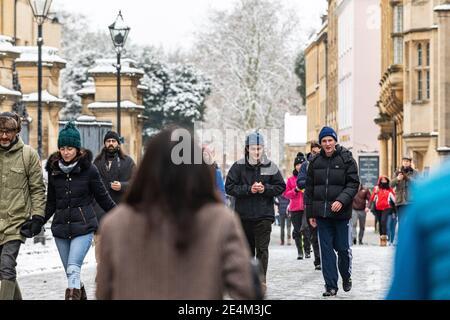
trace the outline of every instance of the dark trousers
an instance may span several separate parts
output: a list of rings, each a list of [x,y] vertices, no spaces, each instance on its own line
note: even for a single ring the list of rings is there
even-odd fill
[[[4,280],[15,281],[16,279],[16,270],[17,262],[16,262],[19,251],[21,245],[21,241],[15,240],[6,243],[0,246],[0,280]]]
[[[268,246],[269,248],[270,239],[272,228],[272,221],[270,220],[251,221],[245,220],[241,220],[244,231],[251,250],[251,255],[259,260],[262,268],[263,278],[265,283],[267,271],[269,255]]]
[[[314,266],[320,266],[321,264],[320,254],[320,250],[318,236],[318,227],[314,228],[309,224],[309,220],[308,222],[308,227],[309,225],[311,243],[313,248],[314,254]]]
[[[291,237],[291,220],[287,214],[281,214],[279,215],[280,223],[280,234],[281,242],[284,243],[285,237],[285,227],[287,230],[287,238],[290,239]]]
[[[320,219],[317,219],[318,229],[318,234],[321,254],[322,270],[326,288],[338,290],[338,270],[344,280],[348,280],[351,276],[352,258],[352,252],[350,247],[351,239],[351,225],[350,220]],[[335,250],[337,253],[338,267],[336,267],[336,257]]]
[[[291,220],[294,227],[293,231],[292,236],[296,243],[297,248],[299,256],[303,256],[303,251],[305,254],[309,254],[311,250],[310,234],[308,226],[305,226],[306,221],[304,215],[304,211],[290,211],[291,216]]]
[[[379,232],[380,236],[385,235],[387,235],[387,222],[389,214],[393,213],[391,209],[385,209],[387,210],[380,211],[380,225]]]

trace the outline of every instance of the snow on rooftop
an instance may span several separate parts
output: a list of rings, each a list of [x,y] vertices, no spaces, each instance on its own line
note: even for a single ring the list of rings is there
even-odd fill
[[[22,96],[21,92],[13,90],[11,90],[5,87],[1,86],[0,87],[0,95],[4,95],[17,96]]]
[[[19,62],[38,62],[38,47],[34,46],[18,46],[17,49],[21,52],[21,56],[15,61]],[[58,63],[65,64],[68,62],[62,58],[58,54],[58,49],[53,47],[47,47],[43,46],[42,49],[42,61],[48,63]]]
[[[64,103],[68,102],[64,99],[59,98],[50,94],[47,90],[43,91],[42,92],[42,96],[41,98],[43,102],[49,103],[53,102],[60,103]],[[36,92],[29,94],[24,94],[22,100],[25,102],[37,102],[38,100],[38,93]]]
[[[442,4],[435,7],[434,6],[434,11],[450,11],[450,3],[446,3],[448,4]]]
[[[5,52],[20,53],[20,52],[13,44],[13,40],[12,38],[8,36],[0,35],[0,52]]]
[[[76,121],[81,122],[91,122],[96,121],[96,117],[95,116],[87,115],[83,115],[79,116],[76,120]]]
[[[94,94],[96,93],[96,89],[95,87],[92,87],[88,88],[84,88],[77,91],[76,92],[77,95],[87,95]]]
[[[284,122],[285,126],[285,130],[284,143],[287,144],[307,144],[307,119],[306,115],[291,115],[288,113],[286,113]]]
[[[141,84],[137,86],[137,88],[138,90],[147,91],[149,90],[149,87],[145,85]]]
[[[93,108],[95,109],[110,108],[117,108],[117,103],[118,102],[115,101],[111,102],[95,102],[87,105],[89,109]],[[133,102],[127,100],[125,101],[121,101],[121,108],[128,109],[144,109],[145,107],[141,105],[138,105]]]
[[[117,70],[115,66],[116,66],[116,59],[98,59],[96,62],[96,66],[88,71],[89,74],[98,73],[111,73],[116,74]],[[121,74],[144,74],[143,70],[136,68],[136,61],[129,59],[121,59]]]

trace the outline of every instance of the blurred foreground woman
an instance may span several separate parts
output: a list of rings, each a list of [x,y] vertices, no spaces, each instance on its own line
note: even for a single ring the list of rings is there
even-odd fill
[[[146,151],[133,182],[122,204],[105,217],[100,230],[104,240],[100,250],[100,259],[97,276],[97,299],[222,299],[225,293],[236,299],[256,299],[259,288],[252,273],[250,252],[241,225],[235,214],[223,205],[218,191],[215,186],[214,169],[203,161],[199,164],[194,164],[195,157],[202,154],[201,148],[195,144],[193,138],[181,140],[185,148],[181,153],[179,139],[172,139],[172,135],[179,131],[175,129],[166,129],[151,138],[147,145]],[[184,163],[177,162],[179,156]]]

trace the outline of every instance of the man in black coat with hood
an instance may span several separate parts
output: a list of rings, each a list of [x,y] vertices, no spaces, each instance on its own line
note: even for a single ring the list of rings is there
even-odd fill
[[[323,296],[336,296],[338,289],[338,272],[336,264],[336,255],[334,251],[337,251],[339,272],[343,280],[343,291],[350,291],[352,286],[351,273],[351,263],[352,257],[350,245],[352,206],[353,199],[359,188],[359,180],[357,164],[350,151],[337,144],[338,139],[336,133],[332,128],[324,127],[319,134],[319,139],[322,149],[320,153],[311,159],[308,167],[305,192],[305,210],[310,222],[313,227],[317,226],[319,238],[321,254],[322,271],[325,282],[325,291]]]
[[[132,158],[124,154],[121,148],[121,140],[118,134],[112,130],[106,133],[104,140],[104,147],[101,152],[94,161],[94,165],[98,168],[101,178],[109,194],[116,204],[120,203],[123,196],[127,189],[136,165]],[[95,205],[95,209],[99,224],[105,213],[100,206]],[[100,237],[97,233],[94,239],[96,250],[96,257],[98,257],[98,249],[100,241]]]
[[[275,220],[274,203],[274,198],[284,192],[286,185],[282,176],[277,166],[266,157],[264,150],[264,138],[260,133],[256,132],[246,137],[245,158],[240,160],[233,164],[228,173],[225,186],[226,193],[231,196],[235,197],[235,210],[240,216],[243,228],[250,247],[252,256],[255,256],[260,260],[263,271],[263,287],[265,290],[266,277],[269,254],[268,249],[272,229],[272,225]]]

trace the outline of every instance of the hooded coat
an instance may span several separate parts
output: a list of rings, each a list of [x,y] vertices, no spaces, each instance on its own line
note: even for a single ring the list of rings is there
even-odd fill
[[[384,178],[387,180],[388,186],[390,182],[389,180],[390,179],[385,176],[381,176],[378,180],[377,184],[374,188],[374,189],[370,198],[370,205],[374,200],[375,202],[375,209],[379,211],[381,211],[389,209],[394,206],[395,206],[395,194],[394,190],[390,187],[386,188],[381,188],[381,179]]]
[[[98,227],[98,221],[92,205],[94,198],[106,213],[116,206],[104,186],[97,168],[92,163],[92,153],[88,150],[82,150],[81,155],[76,165],[70,173],[64,173],[59,166],[59,161],[61,158],[59,152],[51,155],[47,162],[46,169],[48,172],[48,182],[47,205],[45,211],[45,221],[48,221],[54,215],[51,228],[54,236],[58,238],[69,239],[97,231]]]
[[[17,142],[8,151],[0,147],[0,169],[1,173],[0,177],[1,181],[0,186],[0,245],[15,240],[25,241],[24,237],[20,235],[20,231],[22,224],[28,220],[31,215],[38,215],[44,217],[45,201],[45,186],[43,180],[42,170],[37,152],[29,146],[25,145],[20,137]],[[24,150],[26,148],[30,149],[27,151]],[[24,155],[28,152],[29,156]]]

